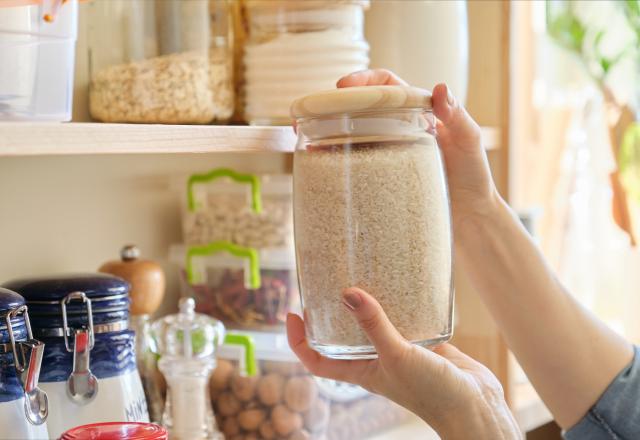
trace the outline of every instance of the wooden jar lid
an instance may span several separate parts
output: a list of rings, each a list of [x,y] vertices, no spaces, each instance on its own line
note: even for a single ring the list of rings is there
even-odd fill
[[[314,10],[338,8],[347,5],[356,5],[360,6],[364,9],[368,9],[370,5],[370,0],[247,0],[245,4],[250,10],[269,11],[295,11]]]
[[[295,100],[292,104],[290,110],[291,116],[296,119],[301,118],[321,117],[336,114],[340,114],[370,110],[417,109],[432,110],[431,93],[423,89],[407,86],[362,86],[335,89],[316,93]]]

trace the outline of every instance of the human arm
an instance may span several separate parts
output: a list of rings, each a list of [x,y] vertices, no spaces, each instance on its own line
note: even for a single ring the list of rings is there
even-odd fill
[[[521,433],[505,402],[502,387],[493,374],[486,368],[449,344],[440,345],[432,351],[411,344],[404,339],[393,326],[375,299],[360,289],[350,288],[344,293],[345,307],[351,312],[376,348],[378,359],[370,360],[336,360],[325,358],[309,347],[305,335],[304,323],[300,317],[290,314],[287,320],[289,343],[295,353],[312,374],[357,384],[373,392],[387,397],[420,416],[444,439],[468,439],[471,432],[476,440],[509,440],[521,438]]]
[[[631,345],[611,330],[574,300],[563,288],[514,214],[498,193],[492,180],[478,125],[449,93],[445,85],[437,85],[433,91],[433,112],[438,119],[437,136],[444,158],[450,191],[457,261],[470,277],[476,290],[487,306],[512,350],[540,395],[560,425],[566,429],[577,423],[596,402],[615,377],[629,364],[633,353]],[[338,81],[338,87],[384,84],[406,84],[387,70],[360,71]]]

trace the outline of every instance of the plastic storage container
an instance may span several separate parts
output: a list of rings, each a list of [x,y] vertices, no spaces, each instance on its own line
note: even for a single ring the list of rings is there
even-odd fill
[[[170,252],[170,260],[181,267],[181,285],[182,295],[195,298],[197,312],[208,314],[222,321],[230,328],[251,329],[265,329],[281,327],[285,322],[287,312],[298,307],[299,299],[295,273],[295,259],[292,248],[258,250],[240,247],[227,242],[215,242],[205,246],[172,246]]]
[[[0,2],[0,120],[30,120],[67,121],[71,119],[74,68],[75,44],[77,35],[78,7],[77,0],[6,0]]]
[[[452,333],[453,290],[452,285],[452,239],[447,187],[441,158],[434,134],[435,121],[431,111],[430,92],[416,88],[396,86],[372,86],[337,89],[308,96],[294,102],[291,111],[298,124],[298,142],[294,157],[294,213],[297,266],[308,339],[315,349],[326,356],[340,358],[376,357],[375,349],[342,303],[342,292],[346,287],[357,286],[369,292],[379,301],[392,322],[406,339],[423,346],[437,344],[449,339]]]
[[[90,111],[93,118],[106,122],[162,123],[173,124],[202,124],[227,121],[234,111],[233,60],[229,5],[227,0],[110,0],[92,2],[90,56],[91,79],[89,94]]]
[[[286,335],[277,333],[242,332],[253,339],[255,346],[255,356],[258,373],[254,376],[244,376],[236,364],[230,360],[238,357],[228,346],[219,351],[218,365],[211,378],[210,385],[211,397],[220,428],[227,440],[238,438],[250,438],[258,440],[283,439],[325,439],[330,413],[330,402],[321,392],[321,387],[314,377],[307,373],[287,345]]]
[[[44,344],[33,338],[24,298],[16,293],[7,289],[0,288],[0,425],[2,429],[2,438],[9,440],[23,440],[47,438],[47,427],[45,422],[48,415],[48,400],[46,394],[38,388],[38,383]]]
[[[260,175],[239,173],[230,169],[220,168],[204,173],[191,175],[187,182],[182,205],[182,222],[184,241],[188,244],[205,244],[214,241],[228,241],[238,245],[259,248],[267,248],[293,246],[292,179],[290,175]]]
[[[310,375],[289,348],[285,334],[265,332],[241,332],[254,341],[257,373],[254,377],[245,377],[233,359],[243,358],[236,347],[225,345],[218,352],[218,365],[211,378],[210,391],[219,426],[227,440],[246,438],[258,440],[288,439],[361,440],[404,422],[410,413],[385,399],[371,394],[359,387]]]
[[[295,99],[313,92],[334,87],[337,80],[342,76],[368,67],[368,45],[363,36],[364,10],[369,5],[369,1],[355,0],[308,0],[302,1],[280,0],[247,0],[249,31],[244,54],[245,74],[245,116],[250,124],[263,125],[286,125],[290,124],[289,105]]]
[[[145,397],[136,366],[134,331],[128,330],[129,286],[124,280],[110,275],[91,273],[20,279],[8,282],[5,286],[23,295],[29,308],[34,335],[46,344],[40,378],[41,388],[47,393],[49,401],[49,415],[47,422],[49,437],[57,439],[65,431],[73,427],[90,423],[120,421],[149,422]]]

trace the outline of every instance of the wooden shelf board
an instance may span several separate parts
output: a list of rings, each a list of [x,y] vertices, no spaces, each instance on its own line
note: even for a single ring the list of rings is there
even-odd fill
[[[227,152],[291,152],[295,146],[296,139],[292,129],[288,127],[217,126],[118,124],[84,123],[0,123],[0,155],[7,156],[94,154],[198,153]]]
[[[291,127],[224,126],[164,125],[129,124],[77,123],[27,123],[4,122],[0,124],[0,156],[78,155],[109,154],[152,154],[175,153],[255,152],[292,152],[295,147],[296,137]],[[494,149],[499,143],[499,130],[492,128],[483,128],[483,140],[487,149]]]

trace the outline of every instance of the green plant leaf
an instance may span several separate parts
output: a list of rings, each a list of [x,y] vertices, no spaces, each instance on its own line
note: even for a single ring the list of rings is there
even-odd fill
[[[554,0],[556,1],[547,0],[546,5],[547,34],[559,45],[575,52],[582,53],[583,47],[586,32],[586,28],[573,12],[573,6],[571,2]]]
[[[634,122],[628,126],[625,132],[619,153],[619,165],[622,182],[627,192],[636,202],[640,202],[640,122]]]

